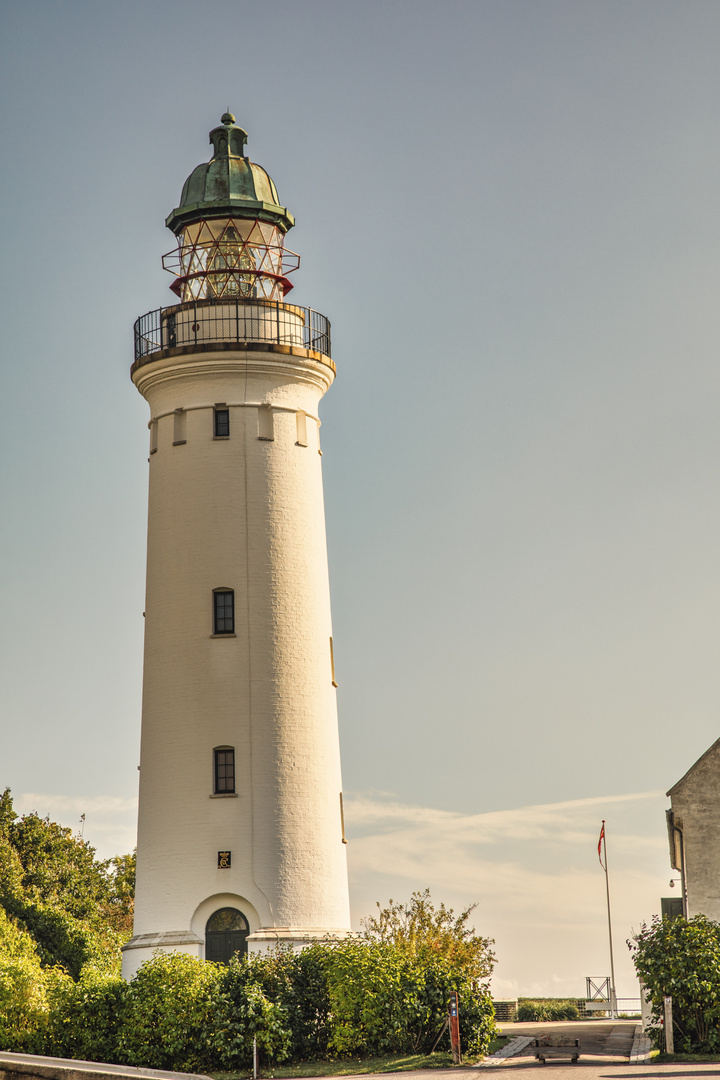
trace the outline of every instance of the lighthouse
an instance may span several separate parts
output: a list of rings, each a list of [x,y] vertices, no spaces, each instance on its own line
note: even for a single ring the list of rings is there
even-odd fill
[[[213,157],[192,171],[166,224],[176,238],[176,248],[163,258],[177,302],[142,316],[135,324],[132,381],[149,404],[149,497],[143,694],[134,936],[123,948],[123,975],[129,979],[158,949],[224,962],[236,953],[263,953],[279,944],[293,947],[350,933],[339,745],[317,404],[334,379],[329,322],[323,315],[287,300],[299,258],[284,245],[293,221],[267,172],[245,156],[246,133],[228,112],[210,133]]]

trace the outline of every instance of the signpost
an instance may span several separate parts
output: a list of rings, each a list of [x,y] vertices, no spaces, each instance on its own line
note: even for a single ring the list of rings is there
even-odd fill
[[[672,1009],[672,996],[664,996],[664,1021],[665,1049],[667,1054],[674,1054],[673,1020]]]
[[[460,1044],[459,1021],[459,1013],[458,996],[457,992],[451,992],[449,1006],[449,1024],[452,1058],[453,1056],[453,1063],[457,1065],[462,1063]]]

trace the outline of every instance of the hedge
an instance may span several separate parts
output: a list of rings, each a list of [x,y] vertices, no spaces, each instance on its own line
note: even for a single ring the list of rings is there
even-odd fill
[[[180,1071],[233,1071],[250,1066],[254,1038],[266,1063],[318,1058],[429,1052],[443,1024],[451,990],[459,993],[463,1050],[470,1055],[482,1055],[495,1033],[494,1014],[487,984],[474,981],[441,956],[410,957],[390,943],[352,940],[333,944],[315,944],[298,953],[284,952],[217,965],[178,953],[159,954],[144,965],[131,983],[86,966],[77,982],[59,968],[44,968],[25,952],[0,964],[0,1049]]]

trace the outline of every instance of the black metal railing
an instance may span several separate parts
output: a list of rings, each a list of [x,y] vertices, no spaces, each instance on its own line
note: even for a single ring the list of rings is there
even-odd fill
[[[233,300],[201,300],[153,310],[137,319],[134,328],[134,353],[136,362],[168,348],[211,344],[262,343],[295,346],[319,352],[327,357],[331,357],[330,322],[326,317],[313,309],[277,302],[238,298]]]

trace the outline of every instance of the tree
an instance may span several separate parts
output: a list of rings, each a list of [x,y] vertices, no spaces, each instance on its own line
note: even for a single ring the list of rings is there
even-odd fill
[[[72,834],[72,830],[33,813],[20,817],[14,811],[10,792],[7,788],[0,797],[0,905],[14,920],[16,924],[31,934],[40,962],[46,967],[60,964],[77,979],[84,965],[90,963],[102,969],[119,965],[119,947],[132,931],[135,855],[120,856],[108,861],[97,860],[91,844]]]
[[[654,920],[650,926],[643,924],[640,931],[628,942],[636,969],[645,986],[652,1003],[654,1019],[659,1022],[663,1014],[663,997],[671,994],[673,1002],[673,1028],[676,1051],[717,1053],[720,1048],[720,924],[711,921],[701,914],[689,920],[682,918]]]
[[[103,914],[111,926],[120,933],[131,936],[133,926],[135,882],[136,876],[136,851],[131,854],[118,856],[109,860],[108,868],[111,868],[108,882],[109,894],[103,910]]]
[[[17,816],[13,808],[13,804],[10,789],[6,788],[0,798],[0,839],[7,838],[8,831],[10,826]]]
[[[8,830],[8,837],[19,857],[23,868],[22,888],[26,901],[43,904],[52,903],[77,919],[89,918],[110,899],[108,864],[95,860],[95,851],[89,843],[73,835],[70,828],[60,826],[48,818],[42,819],[34,812],[13,821]]]
[[[32,936],[14,923],[0,907],[0,1050],[17,1050],[31,1053],[42,1047],[43,1033],[46,1026],[49,1012],[47,996],[48,987],[57,987],[63,980],[70,982],[67,976],[58,969],[43,969]]]
[[[434,954],[445,958],[457,969],[478,980],[486,980],[491,976],[496,958],[490,947],[495,941],[477,935],[474,928],[469,925],[469,918],[477,905],[473,904],[456,916],[452,908],[446,908],[442,902],[436,910],[427,888],[422,892],[414,892],[409,903],[398,903],[391,899],[387,908],[381,908],[377,902],[378,915],[363,920],[366,938],[394,944],[399,951],[411,956],[417,956]]]

